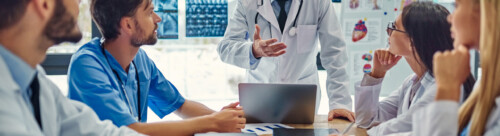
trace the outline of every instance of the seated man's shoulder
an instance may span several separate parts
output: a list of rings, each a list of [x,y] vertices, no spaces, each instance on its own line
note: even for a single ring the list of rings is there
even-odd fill
[[[103,53],[102,52],[99,44],[97,43],[94,40],[90,42],[85,44],[82,46],[74,53],[73,58],[76,58],[85,56],[96,57]]]
[[[99,63],[103,55],[102,53],[102,49],[100,47],[100,42],[96,41],[96,39],[95,39],[87,43],[78,49],[72,56],[70,65],[78,64],[82,63],[89,64],[94,64]]]

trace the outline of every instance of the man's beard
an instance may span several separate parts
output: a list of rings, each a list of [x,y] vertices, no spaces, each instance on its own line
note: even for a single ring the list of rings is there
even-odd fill
[[[63,42],[73,42],[75,43],[81,40],[82,36],[81,32],[80,31],[77,26],[76,20],[68,13],[66,7],[65,8],[61,0],[56,0],[56,4],[54,13],[44,29],[44,34],[48,40],[52,41],[55,44],[59,44]],[[76,29],[76,31],[73,30]]]
[[[156,44],[157,40],[157,36],[154,33],[155,29],[156,31],[158,27],[156,23],[155,25],[155,28],[153,32],[148,35],[144,38],[141,38],[144,34],[145,33],[143,29],[141,29],[139,25],[137,20],[134,19],[134,22],[136,27],[136,31],[137,33],[133,35],[131,41],[130,41],[133,46],[138,47],[142,46],[143,45],[152,45]]]

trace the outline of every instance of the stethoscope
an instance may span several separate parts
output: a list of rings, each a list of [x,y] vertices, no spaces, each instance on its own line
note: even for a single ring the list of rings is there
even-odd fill
[[[296,26],[297,19],[301,11],[302,6],[303,2],[303,0],[301,0],[300,3],[299,7],[298,12],[294,20],[292,27],[289,31],[289,36],[294,36],[296,35],[296,31],[298,30],[296,30],[297,24]],[[259,23],[258,22],[258,16],[261,15],[257,12],[256,16],[255,17],[255,24]],[[260,6],[264,5],[263,4],[263,0],[259,1],[258,1],[257,5]],[[269,28],[271,29],[270,26]]]
[[[132,107],[131,103],[126,91],[123,83],[121,79],[118,74],[119,73],[112,68],[111,68],[111,64],[109,62],[108,57],[105,52],[105,50],[103,44],[101,44],[101,46],[102,52],[105,57],[106,60],[114,74],[119,81],[120,84],[123,92],[125,95],[127,103],[129,107],[130,113],[133,114]],[[137,110],[138,116],[136,119],[139,121],[141,121],[141,111],[140,98],[141,100],[140,93],[140,83],[138,70],[137,70],[138,68],[134,61],[132,61],[133,66],[134,64],[135,69],[137,84],[137,89],[138,87],[137,94]],[[102,41],[101,43],[103,43]]]

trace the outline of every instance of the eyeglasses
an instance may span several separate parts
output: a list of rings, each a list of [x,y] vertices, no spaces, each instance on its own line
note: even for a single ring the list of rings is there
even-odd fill
[[[396,28],[395,22],[389,22],[388,26],[387,24],[387,29],[386,30],[388,35],[391,36],[394,30],[395,31],[403,33],[407,33],[404,31],[400,30]]]

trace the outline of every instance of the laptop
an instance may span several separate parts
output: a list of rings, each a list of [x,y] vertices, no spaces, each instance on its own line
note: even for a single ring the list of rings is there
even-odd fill
[[[296,124],[310,124],[314,123],[317,86],[314,84],[267,84],[241,83],[239,86],[239,98],[240,104],[243,108],[247,122],[248,123],[273,123]]]

